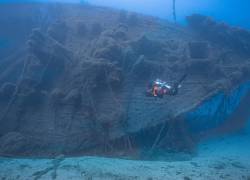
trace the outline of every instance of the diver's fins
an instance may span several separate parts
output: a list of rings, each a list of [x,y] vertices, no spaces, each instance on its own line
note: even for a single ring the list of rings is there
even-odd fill
[[[179,85],[186,79],[187,75],[188,74],[184,74],[180,79],[181,80],[177,81],[176,85],[177,83],[177,87]]]
[[[188,74],[184,74],[173,86],[173,87],[170,92],[170,95],[177,95],[178,94],[178,90],[182,82],[186,79],[187,75]]]

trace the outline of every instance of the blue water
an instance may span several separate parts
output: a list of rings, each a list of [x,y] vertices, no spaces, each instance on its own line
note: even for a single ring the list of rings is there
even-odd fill
[[[250,0],[242,0],[238,1],[234,0],[176,0],[177,19],[179,23],[185,23],[185,17],[193,13],[200,13],[214,17],[215,19],[227,22],[227,23],[235,26],[239,26],[250,29]],[[135,11],[141,13],[155,16],[167,19],[172,20],[172,0],[118,0],[1,0],[0,3],[11,3],[16,2],[20,3],[25,2],[58,2],[77,3],[81,3],[86,2],[91,4],[112,7],[122,9]]]
[[[5,48],[7,48],[9,43],[8,39],[2,38],[0,36],[0,49]]]
[[[219,126],[226,119],[232,114],[239,105],[242,99],[250,89],[250,82],[247,82],[236,88],[232,90],[229,94],[225,94],[224,92],[220,92],[212,98],[210,99],[194,111],[188,114],[187,119],[188,122],[193,132],[199,132]],[[250,131],[249,125],[245,127],[246,131]],[[247,124],[250,124],[249,120]]]
[[[213,17],[219,20],[227,21],[229,24],[241,26],[246,28],[250,28],[250,0],[243,0],[239,1],[233,0],[176,0],[176,4],[177,18],[179,22],[184,22],[185,17],[193,13],[200,13],[208,15]],[[158,16],[158,17],[171,19],[172,15],[172,0],[142,0],[138,1],[130,0],[105,0],[107,1],[99,0],[89,0],[95,4],[106,5],[113,7],[128,9],[147,14]]]

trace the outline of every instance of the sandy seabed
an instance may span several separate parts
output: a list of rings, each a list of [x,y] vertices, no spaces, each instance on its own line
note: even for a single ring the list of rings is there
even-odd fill
[[[32,179],[36,180],[41,179],[52,179],[65,180],[71,179],[76,180],[80,179],[87,180],[97,180],[101,179],[110,180],[152,180],[183,179],[185,180],[206,179],[210,180],[217,179],[235,180],[242,179],[250,180],[250,135],[244,135],[230,136],[200,144],[197,151],[197,156],[188,161],[173,161],[169,162],[159,161],[143,161],[125,160],[108,158],[92,157],[65,158],[47,159],[23,159],[1,158],[0,161],[0,177],[2,180],[17,179],[23,179],[25,180]]]

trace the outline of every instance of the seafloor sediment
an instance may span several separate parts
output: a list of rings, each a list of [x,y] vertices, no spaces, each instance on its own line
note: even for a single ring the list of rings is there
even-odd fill
[[[143,149],[153,150],[158,149],[177,151],[193,152],[201,137],[208,137],[213,130],[207,129],[207,134],[202,134],[190,131],[187,116],[215,96],[222,93],[224,98],[232,91],[249,80],[250,72],[249,60],[250,56],[250,32],[239,28],[234,28],[201,15],[193,15],[187,18],[188,26],[184,27],[155,18],[129,12],[98,7],[64,4],[8,4],[0,6],[0,35],[8,40],[8,46],[1,47],[0,74],[0,154],[12,156],[56,156],[61,154],[68,155],[98,155],[125,156],[130,155],[137,159]],[[149,81],[159,77],[173,85],[183,74],[188,74],[187,79],[183,83],[178,95],[161,99],[146,97],[145,90]],[[235,126],[235,118],[228,118],[227,128],[222,128],[224,133],[241,129],[247,120],[248,112],[243,104],[239,112],[244,112],[245,116],[241,118],[240,126]],[[216,134],[220,134],[220,127],[226,119],[219,108],[215,109],[211,103],[212,112],[221,114],[220,123],[206,120],[207,116],[199,116],[198,122],[203,122],[204,127],[210,127],[210,123],[215,123]],[[217,107],[223,107],[227,103],[223,102]]]
[[[250,180],[250,163],[246,160],[250,159],[249,148],[250,146],[249,135],[235,135],[237,136],[226,137],[201,144],[198,149],[197,156],[190,159],[185,156],[177,153],[178,159],[173,159],[173,154],[164,155],[170,157],[168,161],[142,161],[115,159],[92,157],[67,158],[60,156],[54,159],[22,159],[0,158],[0,179],[50,179],[67,180],[71,179],[76,180],[80,179],[105,180],[165,180],[169,179],[184,180],[215,180],[219,179],[232,180]]]

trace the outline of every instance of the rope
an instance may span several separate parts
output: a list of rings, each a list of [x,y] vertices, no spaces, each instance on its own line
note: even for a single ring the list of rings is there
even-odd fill
[[[157,145],[158,145],[160,139],[163,131],[165,128],[167,124],[165,121],[164,126],[162,126],[157,136],[156,137],[156,138],[149,152],[152,153]]]
[[[20,86],[23,80],[29,60],[28,58],[24,63],[21,74],[18,80],[17,79],[17,83],[15,89],[15,90],[9,102],[8,103],[6,108],[1,118],[0,117],[0,121],[1,123],[8,114],[18,95],[20,88]],[[39,81],[38,82],[35,86],[39,85],[41,82],[46,70],[47,70],[48,67],[50,63],[52,56],[50,56],[49,60],[45,67],[43,72],[40,74],[42,74]]]
[[[28,64],[28,60],[29,60],[28,58],[25,62],[24,60],[24,64],[22,69],[21,74],[18,80],[17,81],[17,82],[14,93],[13,92],[11,99],[10,97],[10,101],[9,101],[5,110],[3,113],[2,117],[0,118],[0,122],[2,122],[7,115],[11,108],[11,107],[15,101],[18,94],[20,85],[23,79],[27,64]]]

